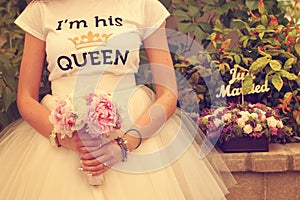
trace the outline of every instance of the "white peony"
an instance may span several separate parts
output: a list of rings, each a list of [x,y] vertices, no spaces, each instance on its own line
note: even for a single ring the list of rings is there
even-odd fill
[[[228,120],[226,121],[231,121],[231,117],[232,117],[231,113],[227,113],[223,115],[222,118],[223,121]]]
[[[250,113],[247,111],[242,111],[238,114],[241,114],[241,119],[242,117],[245,121],[249,120]]]
[[[254,129],[255,132],[261,132],[262,131],[262,127],[261,124],[257,124],[255,128]]]
[[[261,118],[260,120],[262,121],[260,122],[264,122],[266,119],[266,115],[262,113]]]
[[[220,107],[218,108],[214,111],[213,115],[218,115],[219,113],[224,111],[225,110],[227,109],[224,107]]]
[[[258,118],[258,114],[256,113],[251,113],[250,116],[251,118],[256,119]]]
[[[223,125],[223,121],[221,119],[215,118],[214,121],[215,126],[218,127],[222,126]]]
[[[245,125],[246,120],[242,118],[238,118],[237,121],[238,126],[241,128],[243,128]]]
[[[284,126],[282,121],[280,119],[277,124],[277,128],[283,128]]]
[[[276,128],[278,121],[272,116],[268,118],[267,119],[267,123],[270,128]]]
[[[253,129],[251,125],[249,124],[245,125],[245,127],[243,129],[244,133],[248,134],[252,133]]]

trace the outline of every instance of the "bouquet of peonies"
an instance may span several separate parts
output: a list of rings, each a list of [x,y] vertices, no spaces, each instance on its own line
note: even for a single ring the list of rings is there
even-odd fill
[[[227,107],[224,107],[213,110],[205,110],[202,112],[202,116],[198,118],[197,123],[202,131],[210,138],[218,138],[219,143],[235,138],[247,136],[257,138],[263,136],[269,137],[272,141],[285,143],[286,139],[292,136],[292,131],[290,127],[284,126],[283,122],[278,116],[278,111],[260,103],[243,105],[234,103],[230,103]]]
[[[65,98],[57,100],[55,107],[52,111],[49,117],[50,121],[54,126],[54,130],[58,133],[60,133],[62,138],[67,136],[72,138],[74,131],[82,129],[84,126],[86,129],[86,134],[89,134],[93,137],[103,136],[108,137],[110,132],[121,128],[120,119],[120,114],[119,116],[117,105],[113,103],[110,95],[102,92],[103,93],[91,93],[85,98],[72,98],[71,94]],[[98,176],[89,176],[88,180],[91,185],[98,185],[102,184],[103,180],[103,176],[102,175]]]

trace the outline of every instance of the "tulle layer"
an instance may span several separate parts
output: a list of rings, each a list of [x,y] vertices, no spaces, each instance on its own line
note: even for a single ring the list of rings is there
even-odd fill
[[[193,140],[196,130],[192,121],[178,109],[160,131],[150,139],[146,140],[137,150],[129,155],[128,162],[122,163],[108,170],[104,175],[104,183],[99,186],[89,186],[86,175],[78,170],[80,165],[78,153],[62,148],[57,149],[52,147],[46,138],[38,133],[22,120],[15,122],[4,131],[0,140],[0,161],[1,165],[0,176],[0,200],[15,200],[19,199],[38,200],[50,199],[61,200],[132,200],[142,199],[169,200],[210,200],[224,199],[227,192],[227,187],[220,173],[228,175],[225,179],[231,184],[235,182],[217,154],[212,154],[213,161],[200,157],[200,145]],[[134,120],[150,105],[154,97],[152,92],[144,87],[138,87],[130,93],[128,117]],[[217,164],[221,170],[215,169],[213,163]]]

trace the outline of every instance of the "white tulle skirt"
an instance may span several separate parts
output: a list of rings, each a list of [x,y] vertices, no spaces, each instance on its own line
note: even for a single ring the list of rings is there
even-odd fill
[[[48,139],[41,135],[21,119],[7,127],[1,134],[0,145],[0,200],[7,200],[100,200],[213,200],[224,199],[230,185],[235,182],[217,153],[208,146],[203,144],[201,139],[196,142],[194,138],[199,135],[193,122],[178,109],[156,135],[146,141],[135,151],[129,154],[128,161],[115,166],[104,173],[104,184],[97,186],[89,185],[86,174],[78,170],[80,166],[79,154],[70,150],[62,148],[55,148],[50,145]],[[134,121],[154,100],[153,92],[145,87],[136,87],[131,91],[128,103],[129,117]],[[48,95],[43,101],[44,105],[51,109],[54,94]],[[210,157],[204,157],[204,152],[210,152]]]

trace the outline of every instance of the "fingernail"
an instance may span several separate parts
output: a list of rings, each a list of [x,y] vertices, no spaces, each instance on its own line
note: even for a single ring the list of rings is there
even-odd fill
[[[92,174],[88,173],[87,174],[88,177],[92,176]]]
[[[83,168],[81,167],[78,168],[79,171],[83,171]]]

